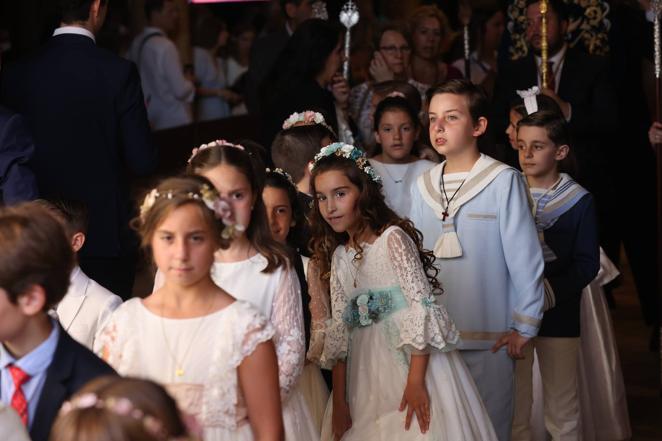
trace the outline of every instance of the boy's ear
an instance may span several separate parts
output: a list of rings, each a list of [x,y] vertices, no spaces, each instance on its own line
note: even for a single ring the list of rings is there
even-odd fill
[[[19,307],[23,313],[28,316],[34,316],[43,311],[46,304],[46,294],[45,290],[41,285],[33,284],[28,287],[23,293],[18,296],[17,302]]]
[[[479,117],[478,120],[474,126],[472,136],[476,138],[477,138],[483,135],[486,131],[488,122],[487,118],[483,117]]]
[[[85,234],[82,232],[78,232],[73,235],[73,236],[71,240],[71,245],[74,252],[74,253],[78,253],[83,246],[85,242],[86,238]]]
[[[560,161],[565,159],[568,155],[570,150],[569,146],[564,144],[558,147],[555,156],[555,160]]]
[[[382,143],[381,138],[378,131],[374,131],[375,139],[376,143],[380,144]]]

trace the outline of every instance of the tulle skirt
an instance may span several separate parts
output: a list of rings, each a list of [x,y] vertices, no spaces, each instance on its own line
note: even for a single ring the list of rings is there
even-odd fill
[[[390,347],[382,322],[367,327],[353,330],[351,338],[351,354],[348,364],[348,399],[353,426],[343,435],[342,441],[424,441],[484,441],[497,440],[493,427],[468,369],[457,351],[443,352],[433,351],[430,355],[426,376],[426,384],[431,403],[431,420],[429,432],[422,435],[415,415],[409,430],[405,430],[406,412],[398,411],[407,380],[408,368],[407,358],[404,352]],[[322,440],[333,440],[331,423],[333,402],[329,398],[322,428]]]
[[[323,378],[319,366],[312,363],[305,365],[297,387],[303,396],[310,414],[317,433],[320,433],[325,410],[329,395],[329,391]]]

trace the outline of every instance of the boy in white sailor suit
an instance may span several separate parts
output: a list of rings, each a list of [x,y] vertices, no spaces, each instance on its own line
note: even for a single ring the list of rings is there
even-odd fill
[[[107,320],[115,309],[122,303],[122,299],[91,279],[76,265],[72,271],[70,278],[70,285],[66,294],[56,307],[55,314],[61,325],[71,337],[91,350],[94,342],[95,336],[104,326]],[[41,204],[48,208],[53,216],[62,223],[69,238],[75,254],[84,246],[87,225],[87,209],[83,204],[76,201],[62,200],[36,200]]]
[[[462,339],[459,349],[472,374],[500,441],[510,440],[514,398],[514,360],[522,357],[524,345],[538,333],[543,311],[543,258],[528,200],[526,184],[518,171],[479,152],[477,142],[487,128],[487,98],[482,90],[466,80],[452,80],[432,90],[429,111],[429,128],[432,145],[447,160],[420,176],[411,193],[412,201],[410,217],[424,237],[424,247],[433,250],[440,270],[439,278],[446,293],[440,297],[457,325]]]

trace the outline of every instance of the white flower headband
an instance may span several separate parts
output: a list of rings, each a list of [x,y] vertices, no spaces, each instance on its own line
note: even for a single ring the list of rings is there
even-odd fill
[[[220,197],[218,193],[206,184],[202,184],[198,192],[189,192],[184,195],[191,200],[200,200],[214,213],[216,218],[222,221],[225,227],[221,235],[223,239],[230,239],[240,232],[245,230],[244,226],[234,222],[233,212],[230,203],[226,200]],[[174,195],[181,195],[181,193],[170,190],[161,192],[155,188],[150,191],[145,197],[144,201],[140,208],[140,218],[144,221],[147,214],[159,198],[164,197],[168,199],[172,199]]]
[[[355,162],[359,169],[365,173],[375,182],[381,186],[382,179],[370,164],[363,150],[351,145],[338,142],[322,148],[319,153],[315,155],[313,162],[309,166],[311,173],[317,165],[318,162],[325,157],[333,155],[349,159]]]
[[[528,116],[538,111],[538,106],[537,97],[540,93],[538,86],[534,86],[530,88],[525,90],[517,90],[516,92],[524,101],[525,108]]]
[[[158,439],[164,441],[173,440],[176,438],[171,438],[166,430],[162,421],[151,415],[145,414],[145,412],[135,406],[128,398],[122,397],[110,397],[105,399],[101,399],[96,395],[92,393],[86,393],[70,401],[64,402],[59,414],[64,415],[75,410],[92,409],[90,408],[102,409],[118,415],[134,419],[141,423],[146,432]]]
[[[318,124],[323,126],[329,130],[335,137],[335,132],[326,122],[322,114],[318,112],[315,112],[310,110],[306,110],[306,111],[292,114],[284,121],[282,127],[284,130],[289,129],[293,127],[300,126],[313,125]]]
[[[223,139],[219,139],[209,143],[203,144],[198,147],[193,149],[190,157],[187,162],[190,163],[196,155],[202,151],[213,147],[220,146],[236,148],[242,150],[246,150],[243,146],[239,144],[234,144],[227,141]]]
[[[273,173],[278,174],[284,177],[290,184],[296,188],[296,185],[293,180],[290,174],[286,172],[281,168],[269,169],[271,168],[266,168],[266,173]]]

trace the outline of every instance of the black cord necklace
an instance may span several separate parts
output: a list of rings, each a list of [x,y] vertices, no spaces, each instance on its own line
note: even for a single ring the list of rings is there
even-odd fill
[[[458,193],[461,188],[466,180],[466,178],[461,182],[459,186],[452,195],[449,200],[445,189],[444,174],[443,168],[440,177],[440,186],[442,191],[443,197],[440,197],[441,201],[440,201],[443,209],[442,216],[442,223],[449,216],[448,209],[452,200],[453,200]],[[443,198],[445,198],[447,202],[446,207],[443,207]]]

